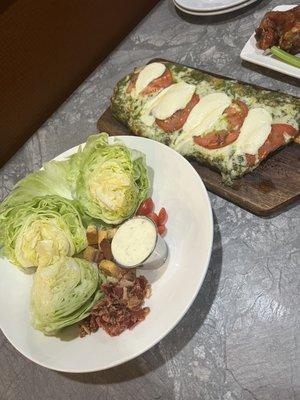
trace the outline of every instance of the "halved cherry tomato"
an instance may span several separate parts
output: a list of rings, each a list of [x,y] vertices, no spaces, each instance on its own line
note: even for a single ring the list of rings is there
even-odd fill
[[[162,207],[159,212],[158,217],[158,221],[159,225],[165,225],[166,222],[168,217],[166,210],[164,207]]]
[[[157,230],[160,235],[163,235],[165,233],[166,229],[166,228],[164,224],[162,224],[158,226],[157,229]]]
[[[158,225],[158,216],[155,212],[151,212],[146,215],[146,217],[147,217],[153,221],[156,225],[157,227]]]
[[[152,199],[150,198],[148,198],[144,200],[139,207],[136,213],[136,215],[141,215],[145,216],[153,211],[154,207],[154,203]]]

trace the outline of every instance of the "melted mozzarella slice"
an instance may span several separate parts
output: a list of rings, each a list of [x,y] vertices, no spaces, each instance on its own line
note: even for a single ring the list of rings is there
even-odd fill
[[[190,132],[194,134],[200,135],[205,132],[213,126],[218,120],[223,113],[226,108],[231,104],[231,100],[226,94],[222,93],[215,93],[204,96],[199,102],[192,110],[186,122],[183,127],[183,130]]]
[[[135,86],[135,90],[137,94],[141,93],[153,80],[159,78],[165,72],[166,68],[165,64],[155,62],[148,65],[143,68],[139,73]]]
[[[262,108],[255,108],[250,110],[243,124],[241,129],[240,134],[236,142],[237,153],[240,154],[245,154],[245,153],[254,155],[257,154],[259,148],[263,145],[271,131],[272,118],[269,112]]]
[[[163,120],[173,115],[177,111],[185,108],[188,103],[191,99],[195,91],[195,86],[184,82],[180,82],[171,85],[163,90],[156,96],[146,104],[141,117],[142,122],[150,126],[154,122],[156,118]]]
[[[201,98],[199,102],[192,110],[183,127],[183,132],[177,139],[175,146],[180,148],[185,145],[187,141],[193,140],[193,136],[198,136],[205,133],[211,129],[214,125],[220,118],[227,107],[231,104],[231,100],[226,94],[222,93],[214,93],[205,96]]]

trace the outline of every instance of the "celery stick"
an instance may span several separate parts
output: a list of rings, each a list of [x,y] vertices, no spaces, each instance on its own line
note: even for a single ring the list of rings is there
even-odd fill
[[[295,56],[288,53],[278,47],[274,46],[272,46],[271,49],[270,48],[272,54],[281,60],[287,63],[296,67],[300,68],[300,57]]]

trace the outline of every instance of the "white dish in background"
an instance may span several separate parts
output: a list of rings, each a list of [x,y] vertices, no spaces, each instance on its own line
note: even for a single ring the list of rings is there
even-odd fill
[[[152,296],[145,302],[152,310],[144,321],[131,331],[127,331],[117,337],[111,337],[101,330],[96,333],[81,339],[77,337],[78,327],[66,328],[61,337],[48,337],[31,328],[29,314],[29,295],[33,277],[19,270],[4,259],[0,259],[1,278],[0,283],[0,325],[5,335],[15,348],[32,361],[51,369],[68,372],[88,372],[106,369],[123,363],[141,354],[153,346],[169,333],[185,314],[195,299],[205,277],[210,258],[213,238],[213,222],[211,206],[207,192],[201,179],[189,162],[170,148],[157,142],[140,137],[118,136],[128,147],[142,151],[146,156],[146,162],[153,177],[153,199],[157,209],[163,206],[167,209],[168,215],[166,241],[169,248],[169,258],[160,270],[143,272],[152,284]],[[78,146],[67,151],[55,159],[62,160],[76,151]],[[112,143],[116,138],[109,138]]]
[[[180,6],[176,0],[173,0],[174,5],[181,11],[188,14],[198,16],[214,16],[221,15],[235,11],[241,9],[250,5],[256,2],[260,0],[247,0],[242,3],[232,7],[221,9],[214,11],[207,12],[195,11],[189,10]]]
[[[215,11],[227,8],[230,8],[246,1],[247,0],[213,0],[209,1],[205,0],[176,0],[177,4],[181,7],[188,10],[195,11],[206,12]]]
[[[256,47],[255,33],[254,33],[247,42],[241,52],[240,56],[243,60],[265,67],[285,74],[300,79],[300,68],[298,68],[281,61],[272,55],[267,53],[263,50]],[[272,11],[285,11],[292,8],[297,5],[282,5],[274,8]]]

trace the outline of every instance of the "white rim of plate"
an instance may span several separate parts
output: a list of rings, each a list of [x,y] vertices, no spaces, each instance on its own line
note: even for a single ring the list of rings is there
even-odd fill
[[[51,370],[76,374],[81,373],[88,373],[101,371],[116,367],[136,358],[144,353],[153,347],[169,334],[180,322],[186,314],[194,302],[201,288],[207,273],[213,248],[214,232],[214,219],[211,204],[207,190],[202,179],[188,161],[182,156],[183,162],[190,165],[193,171],[190,171],[200,179],[200,185],[205,189],[204,194],[207,200],[209,208],[209,217],[211,225],[210,246],[205,265],[204,272],[198,283],[197,288],[184,309],[180,317],[160,335],[147,346],[143,350],[139,350],[129,356],[126,356],[116,362],[113,362],[103,368],[95,368],[79,370],[74,370],[62,368],[56,368],[38,360],[34,357],[28,354],[24,354],[22,350],[6,333],[5,329],[0,328],[6,338],[19,353],[36,364]],[[84,146],[86,142],[84,142],[65,151],[52,159],[53,160],[65,160],[70,155],[74,153],[80,146]],[[114,140],[123,139],[124,135],[110,137]],[[161,146],[166,146],[159,142],[155,142]],[[150,138],[145,140],[151,140]]]
[[[239,0],[230,5],[218,6],[205,8],[194,8],[186,7],[183,5],[178,3],[178,0],[177,2],[175,1],[179,7],[188,11],[201,12],[205,13],[208,12],[212,12],[221,10],[225,10],[225,9],[234,7],[246,2],[250,0]]]
[[[202,12],[190,11],[180,6],[176,1],[177,0],[173,0],[174,5],[181,11],[187,14],[198,16],[211,16],[220,15],[232,12],[243,8],[248,6],[255,2],[260,1],[258,0],[247,0],[243,3],[233,7],[222,10],[217,11],[213,12]]]
[[[269,55],[263,56],[263,54],[257,55],[255,54],[250,41],[254,38],[255,31],[250,37],[244,46],[240,54],[241,59],[250,63],[261,66],[266,69],[269,69],[292,77],[300,80],[300,70],[293,66],[285,63],[275,58],[270,58],[275,61],[278,61],[278,65],[269,64],[267,58],[270,57]],[[270,11],[286,11],[293,8],[297,6],[295,3],[290,5],[278,5]],[[259,57],[266,57],[266,59],[262,59]]]

